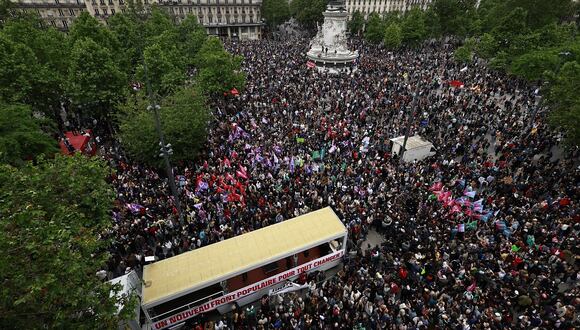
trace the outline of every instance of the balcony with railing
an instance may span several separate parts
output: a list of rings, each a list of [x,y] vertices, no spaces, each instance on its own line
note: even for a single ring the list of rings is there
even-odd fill
[[[46,0],[42,1],[15,1],[11,4],[16,8],[85,8],[85,4],[84,1],[78,0],[53,0],[51,1]]]

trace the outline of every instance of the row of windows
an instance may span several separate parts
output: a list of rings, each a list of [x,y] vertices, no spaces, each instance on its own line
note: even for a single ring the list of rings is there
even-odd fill
[[[355,5],[364,6],[375,5],[373,6],[379,5],[386,4],[384,5],[392,4],[396,5],[411,4],[409,5],[416,4],[427,4],[431,2],[431,0],[348,0],[346,3],[347,7]]]

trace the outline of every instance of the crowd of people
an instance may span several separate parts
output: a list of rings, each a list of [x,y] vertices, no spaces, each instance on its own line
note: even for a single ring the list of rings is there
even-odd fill
[[[111,179],[118,193],[110,236],[115,237],[107,272],[110,279],[142,266],[146,255],[160,260],[306,213],[330,205],[348,228],[352,252],[336,277],[317,283],[305,295],[292,295],[264,304],[257,310],[244,307],[211,326],[217,329],[267,328],[286,329],[529,329],[571,329],[579,325],[579,267],[578,161],[577,150],[565,151],[559,146],[562,137],[547,126],[540,89],[489,69],[479,60],[465,66],[454,62],[453,45],[434,41],[417,49],[389,50],[355,41],[351,46],[360,52],[356,71],[337,75],[321,73],[306,66],[307,40],[257,41],[227,44],[229,51],[243,55],[248,84],[241,93],[211,100],[215,118],[210,125],[206,149],[195,164],[174,164],[184,222],[180,221],[164,175],[125,158],[119,150],[108,150],[105,155],[117,170]],[[408,133],[432,141],[437,153],[423,160],[406,162],[391,153],[390,139]],[[368,247],[364,236],[373,229],[386,239],[382,245]]]

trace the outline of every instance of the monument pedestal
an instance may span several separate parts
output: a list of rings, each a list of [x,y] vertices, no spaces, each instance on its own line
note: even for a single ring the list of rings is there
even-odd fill
[[[322,71],[327,71],[335,73],[355,70],[354,64],[359,55],[357,51],[352,51],[348,49],[346,33],[348,15],[343,1],[330,1],[325,12],[323,13],[324,19],[323,26],[318,28],[318,33],[311,42],[311,47],[307,54],[308,59],[316,64],[317,68]]]

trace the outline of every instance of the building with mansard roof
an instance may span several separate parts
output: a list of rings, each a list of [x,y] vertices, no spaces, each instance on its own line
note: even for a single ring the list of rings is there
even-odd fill
[[[178,21],[182,20],[188,15],[195,15],[200,23],[207,29],[208,34],[228,38],[236,38],[242,40],[261,38],[263,24],[261,16],[261,0],[141,0],[145,7],[155,4],[169,13]],[[127,0],[13,0],[13,10],[36,12],[47,25],[51,25],[59,29],[66,30],[70,27],[74,20],[81,12],[86,11],[101,21],[106,24],[107,19],[116,13],[125,11],[127,7]]]
[[[369,14],[375,12],[380,14],[397,11],[402,12],[409,10],[414,6],[418,6],[422,9],[426,9],[433,0],[346,0],[346,9],[350,16],[357,10],[367,19]]]

